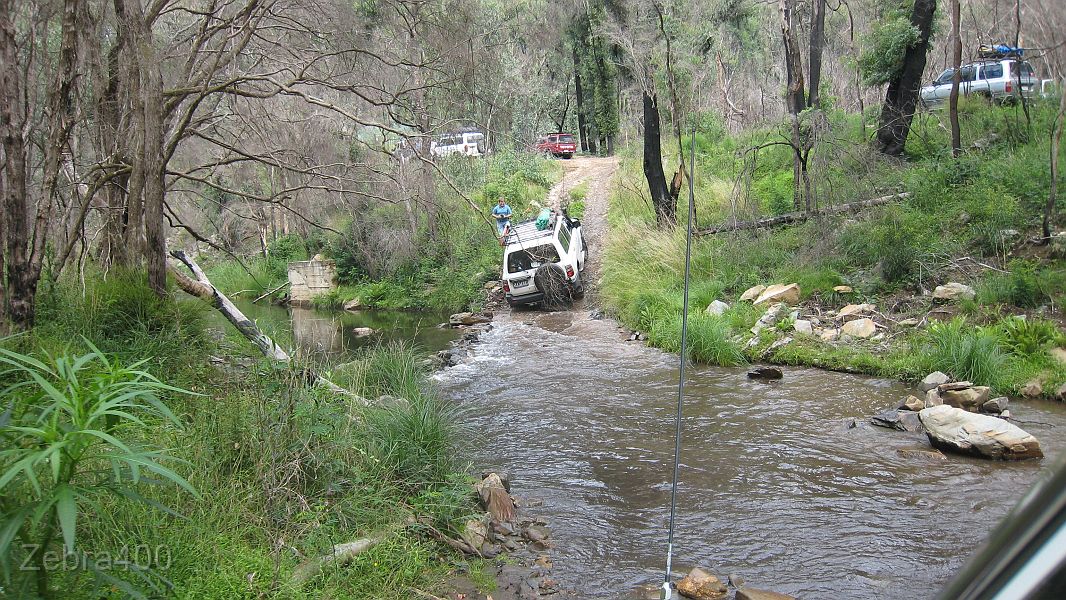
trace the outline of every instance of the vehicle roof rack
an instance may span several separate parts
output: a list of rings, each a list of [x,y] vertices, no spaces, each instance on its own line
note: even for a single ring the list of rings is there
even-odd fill
[[[504,239],[505,244],[521,243],[546,237],[550,237],[553,233],[557,216],[553,213],[549,222],[549,226],[542,230],[537,228],[535,218],[523,221],[511,226],[510,231]]]
[[[1009,46],[1004,44],[981,44],[978,49],[978,58],[987,59],[1006,58],[1010,57],[1019,58],[1023,56],[1024,52],[1023,48]]]

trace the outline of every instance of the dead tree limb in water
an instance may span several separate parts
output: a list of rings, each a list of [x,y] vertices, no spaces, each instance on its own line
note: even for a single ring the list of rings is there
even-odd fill
[[[836,214],[849,212],[854,213],[866,208],[882,205],[908,197],[910,193],[900,193],[887,196],[829,207],[816,212],[794,212],[772,217],[752,221],[729,223],[696,231],[696,235],[711,235],[724,232],[774,227],[802,222],[814,216]]]
[[[188,267],[196,277],[195,281],[168,263],[166,267],[182,290],[207,302],[217,309],[250,341],[266,356],[280,362],[291,363],[290,355],[265,334],[234,305],[226,295],[213,286],[198,264],[182,250],[174,250],[170,254]],[[345,396],[358,402],[364,406],[369,406],[370,402],[361,396],[337,385],[325,377],[307,368],[306,373],[309,379],[337,394]]]
[[[171,267],[171,271],[179,287],[188,293],[206,301],[221,312],[233,325],[267,357],[283,362],[289,362],[290,355],[265,334],[234,305],[227,297],[214,287],[200,267],[182,250],[174,250],[170,254],[188,267],[196,277],[195,281]]]

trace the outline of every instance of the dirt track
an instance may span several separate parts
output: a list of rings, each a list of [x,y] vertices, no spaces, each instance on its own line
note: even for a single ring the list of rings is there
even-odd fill
[[[588,189],[585,198],[585,211],[582,220],[583,233],[589,246],[589,257],[584,276],[594,297],[600,280],[601,254],[604,247],[606,232],[606,216],[609,199],[611,181],[618,167],[618,157],[574,157],[573,159],[560,161],[565,170],[564,176],[550,191],[547,198],[548,205],[558,209],[571,190],[584,182],[588,181]]]

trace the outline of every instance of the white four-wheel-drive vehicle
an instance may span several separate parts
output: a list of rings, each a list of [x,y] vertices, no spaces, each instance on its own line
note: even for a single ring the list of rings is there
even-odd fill
[[[457,154],[465,156],[480,157],[487,153],[485,141],[485,136],[481,131],[471,129],[442,134],[430,144],[430,155],[438,157],[443,157]]]
[[[551,212],[539,219],[524,221],[512,226],[503,240],[504,245],[502,275],[503,287],[507,301],[511,306],[537,304],[547,307],[567,306],[575,298],[580,298],[584,292],[584,283],[582,277],[588,253],[579,220],[571,219],[564,213]]]
[[[1036,92],[1035,88],[1039,83],[1030,63],[1016,59],[991,59],[961,66],[960,96],[969,95],[979,95],[997,103],[1009,103],[1017,100],[1022,94],[1028,99],[1032,98]],[[930,85],[920,88],[920,96],[922,104],[928,107],[936,107],[947,103],[951,92],[954,69],[950,68],[941,73]]]

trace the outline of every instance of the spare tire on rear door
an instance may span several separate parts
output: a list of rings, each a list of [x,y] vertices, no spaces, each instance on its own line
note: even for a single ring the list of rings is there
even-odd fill
[[[536,271],[534,277],[534,283],[537,289],[544,294],[543,306],[548,309],[567,308],[571,305],[571,297],[566,275],[562,267],[555,263],[549,263],[540,266]]]

